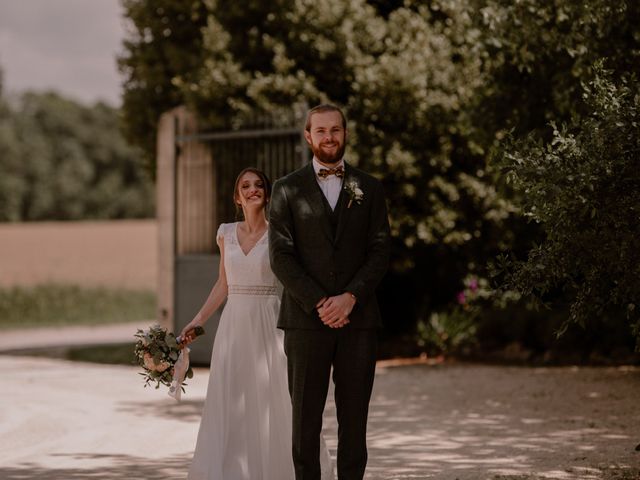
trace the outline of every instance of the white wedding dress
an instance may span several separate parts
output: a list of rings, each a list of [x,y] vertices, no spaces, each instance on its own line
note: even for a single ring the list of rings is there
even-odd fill
[[[194,455],[188,474],[188,480],[294,480],[291,440],[291,404],[287,381],[287,365],[283,347],[283,332],[276,328],[280,300],[277,293],[277,280],[270,268],[268,252],[268,237],[266,233],[246,255],[240,247],[237,235],[237,223],[222,224],[218,230],[218,238],[224,238],[224,261],[228,287],[228,298],[222,313],[213,348],[208,389]],[[321,440],[321,467],[323,480],[334,479],[332,462],[325,444]]]

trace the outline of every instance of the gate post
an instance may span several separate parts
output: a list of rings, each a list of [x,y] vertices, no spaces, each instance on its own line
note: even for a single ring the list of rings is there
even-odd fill
[[[216,280],[219,266],[219,255],[215,246],[215,227],[218,222],[215,202],[216,176],[210,149],[207,144],[198,138],[198,121],[193,113],[181,105],[165,113],[159,118],[157,145],[156,207],[158,226],[158,240],[157,319],[161,326],[177,334],[193,317],[203,303]],[[210,360],[211,348],[220,317],[217,311],[207,323],[205,336],[191,346],[191,361],[202,365]]]
[[[175,300],[174,296],[176,221],[175,201],[176,191],[175,173],[176,169],[176,116],[173,110],[161,115],[158,123],[157,142],[156,175],[156,216],[158,225],[157,315],[158,323],[163,327],[173,331],[174,325],[174,308]]]

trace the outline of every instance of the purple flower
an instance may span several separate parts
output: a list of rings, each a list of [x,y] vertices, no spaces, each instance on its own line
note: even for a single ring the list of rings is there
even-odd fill
[[[473,292],[477,291],[478,287],[478,280],[475,278],[474,278],[469,281],[469,287],[472,292]]]
[[[456,299],[457,297],[457,302],[462,305],[464,305],[466,302],[466,297],[464,292],[462,291],[458,293]]]

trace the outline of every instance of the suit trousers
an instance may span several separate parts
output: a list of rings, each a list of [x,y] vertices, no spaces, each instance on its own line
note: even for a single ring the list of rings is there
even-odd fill
[[[285,329],[285,351],[288,363],[288,378],[293,410],[293,457],[296,480],[321,480],[319,458],[322,417],[326,401],[332,367],[338,428],[338,440],[337,463],[338,480],[361,480],[364,476],[367,460],[366,433],[369,403],[374,379],[378,331],[374,329],[354,329],[349,325],[338,329],[324,327],[320,329]]]

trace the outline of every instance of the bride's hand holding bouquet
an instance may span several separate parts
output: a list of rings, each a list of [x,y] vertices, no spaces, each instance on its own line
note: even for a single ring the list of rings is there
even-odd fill
[[[204,330],[201,324],[197,321],[197,317],[193,320],[183,328],[179,336],[177,337],[183,347],[191,344],[196,338],[204,333]]]

